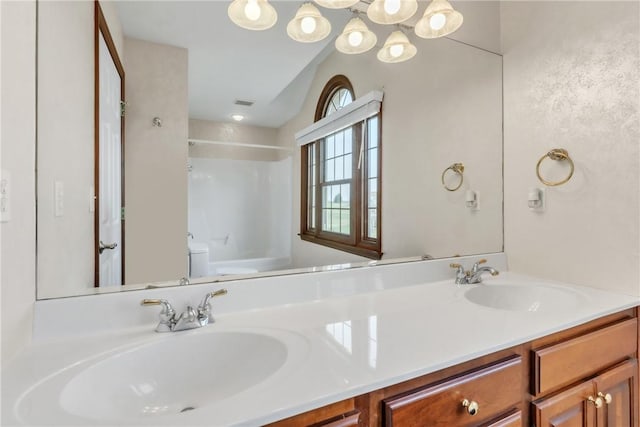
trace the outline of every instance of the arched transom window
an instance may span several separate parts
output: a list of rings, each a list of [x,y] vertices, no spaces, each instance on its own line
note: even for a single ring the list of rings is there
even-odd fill
[[[381,258],[380,208],[381,204],[380,183],[380,113],[341,129],[309,144],[302,146],[302,156],[301,239],[375,259]],[[352,84],[342,75],[333,77],[326,85],[317,104],[315,120],[320,120],[340,110],[355,100]]]

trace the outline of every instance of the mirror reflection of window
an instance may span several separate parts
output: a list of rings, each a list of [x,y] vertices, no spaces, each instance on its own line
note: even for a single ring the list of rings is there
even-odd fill
[[[305,240],[375,259],[381,258],[380,208],[380,181],[379,177],[380,165],[380,112],[371,117],[335,132],[302,147],[302,158],[306,190],[302,193],[303,219],[301,237]],[[316,121],[323,119],[352,103],[355,99],[352,85],[346,77],[340,75],[332,78],[325,87],[320,97],[316,111]]]

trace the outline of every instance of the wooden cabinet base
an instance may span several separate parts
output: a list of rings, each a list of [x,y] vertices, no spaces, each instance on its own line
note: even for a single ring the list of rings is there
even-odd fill
[[[393,385],[274,423],[273,427],[305,426],[322,427],[466,427],[523,427],[527,426],[546,427],[572,426],[591,427],[640,427],[640,393],[638,359],[640,335],[638,324],[638,307],[600,318],[588,323],[514,347],[398,384]]]

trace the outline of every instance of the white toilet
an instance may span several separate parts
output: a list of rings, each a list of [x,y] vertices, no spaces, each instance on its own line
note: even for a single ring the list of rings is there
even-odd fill
[[[189,274],[190,278],[197,278],[209,276],[209,248],[206,243],[190,242],[188,246],[189,248]]]

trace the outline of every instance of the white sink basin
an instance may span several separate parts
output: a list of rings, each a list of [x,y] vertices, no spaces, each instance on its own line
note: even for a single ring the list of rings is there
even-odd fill
[[[505,284],[495,285],[479,285],[468,290],[464,295],[466,299],[476,304],[497,309],[516,311],[541,312],[572,309],[584,302],[584,296],[574,290],[566,288],[540,284],[536,284],[518,285]]]
[[[262,382],[281,368],[287,359],[287,346],[277,339],[270,336],[245,332],[217,332],[200,334],[174,335],[167,339],[140,346],[107,358],[92,365],[75,375],[60,392],[60,405],[66,412],[84,418],[116,423],[128,420],[178,414],[220,401]]]

